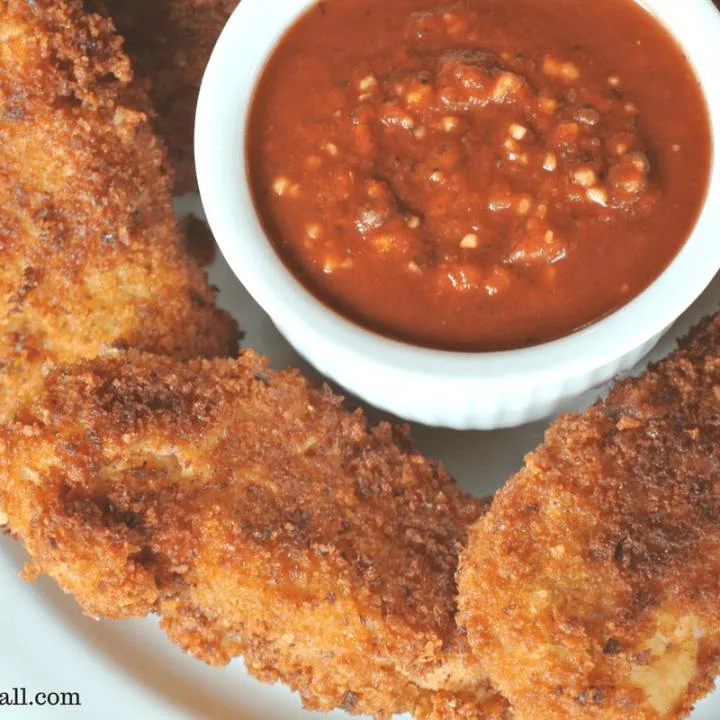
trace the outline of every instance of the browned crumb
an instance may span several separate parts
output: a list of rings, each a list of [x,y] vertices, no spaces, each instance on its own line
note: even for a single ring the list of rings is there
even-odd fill
[[[22,423],[0,430],[0,509],[11,532],[23,540],[37,569],[52,576],[91,615],[118,618],[157,613],[169,637],[194,656],[219,666],[241,653],[250,671],[264,681],[282,680],[300,692],[307,708],[327,710],[337,707],[382,718],[408,709],[429,720],[503,717],[508,709],[469,654],[464,633],[455,627],[457,558],[469,527],[488,505],[465,494],[437,464],[425,460],[412,448],[405,429],[383,424],[371,428],[360,412],[348,413],[328,388],[314,389],[297,371],[273,372],[257,354],[247,350],[238,360],[180,362],[138,353],[119,353],[51,371],[35,401],[24,409]]]
[[[208,266],[214,261],[216,254],[216,245],[214,237],[208,226],[198,218],[192,215],[188,215],[181,220],[181,227],[185,243],[185,251],[194,258],[199,265],[204,266]]]
[[[175,172],[175,195],[197,190],[193,156],[193,133],[195,112],[200,83],[212,50],[227,19],[238,4],[238,0],[94,0],[90,5],[107,12],[126,41],[125,48],[130,56],[137,75],[148,82],[151,101],[156,113],[156,128],[168,145],[170,161]]]
[[[462,555],[460,578],[460,618],[492,678],[512,702],[516,717],[537,720],[673,720],[687,716],[696,700],[710,691],[720,666],[720,314],[697,327],[674,354],[638,378],[620,381],[608,397],[582,414],[566,415],[551,428],[542,447],[528,456],[525,468],[499,493],[490,512],[471,529],[469,548]]]
[[[218,310],[204,274],[184,252],[170,201],[170,181],[163,169],[166,158],[148,123],[146,97],[132,81],[130,63],[120,49],[121,43],[109,21],[85,14],[80,2],[57,0],[0,0],[0,198],[0,410],[0,421],[12,414],[15,404],[40,384],[43,363],[94,356],[105,346],[128,346],[183,357],[224,355],[236,351],[237,329],[230,317]]]

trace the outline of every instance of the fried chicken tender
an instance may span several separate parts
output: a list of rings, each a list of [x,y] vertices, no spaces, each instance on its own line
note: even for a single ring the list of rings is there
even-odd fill
[[[156,128],[168,145],[169,155],[175,174],[175,195],[197,190],[193,153],[193,135],[195,111],[202,77],[213,48],[227,19],[238,4],[237,0],[94,0],[90,5],[110,16],[126,42],[125,47],[132,61],[136,74],[146,82],[156,114]]]
[[[463,492],[441,468],[413,451],[404,428],[369,426],[360,411],[349,413],[327,388],[315,389],[297,371],[273,372],[257,354],[247,350],[236,360],[181,362],[131,351],[52,370],[40,394],[23,409],[22,422],[0,430],[0,511],[9,530],[24,542],[36,571],[51,575],[90,615],[120,618],[157,613],[170,638],[195,657],[219,666],[242,654],[251,673],[265,681],[282,680],[300,692],[308,708],[327,710],[337,707],[382,718],[409,710],[426,719],[504,718],[508,705],[490,686],[455,624],[457,559],[469,526],[487,507]]]
[[[639,377],[619,382],[609,396],[583,413],[564,416],[548,431],[544,445],[527,457],[525,466],[497,496],[489,513],[470,530],[469,546],[462,556],[459,575],[461,622],[466,626],[469,639],[499,689],[509,698],[517,720],[672,720],[687,716],[696,700],[710,691],[720,668],[720,314],[697,327],[674,354]]]
[[[214,295],[198,265],[184,253],[171,205],[170,180],[164,169],[165,155],[148,122],[146,97],[132,81],[131,66],[109,21],[85,14],[80,2],[57,0],[0,0],[0,279],[0,422],[10,417],[17,402],[35,391],[45,361],[67,361],[94,356],[105,346],[128,346],[183,357],[224,355],[236,351],[238,333],[234,321],[215,307]]]

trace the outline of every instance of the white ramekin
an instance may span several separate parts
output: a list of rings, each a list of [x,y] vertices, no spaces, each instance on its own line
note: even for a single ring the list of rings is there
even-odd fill
[[[387,339],[353,324],[321,303],[294,278],[273,250],[256,215],[246,175],[245,135],[249,108],[255,86],[267,60],[283,33],[314,0],[242,0],[220,37],[203,80],[196,121],[196,162],[201,195],[211,228],[231,268],[293,346],[323,373],[374,405],[409,420],[461,429],[486,429],[514,426],[550,415],[592,387],[633,366],[707,286],[720,267],[720,70],[720,16],[709,0],[644,0],[644,4],[673,32],[697,71],[710,109],[714,143],[711,185],[704,210],[689,240],[666,271],[641,295],[603,320],[562,339],[526,349],[492,353],[457,353],[421,348]]]

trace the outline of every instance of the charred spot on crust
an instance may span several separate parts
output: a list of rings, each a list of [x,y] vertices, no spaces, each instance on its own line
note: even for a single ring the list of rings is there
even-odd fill
[[[139,552],[129,556],[129,559],[145,569],[149,568],[155,564],[155,556],[152,550],[148,547],[144,547]]]

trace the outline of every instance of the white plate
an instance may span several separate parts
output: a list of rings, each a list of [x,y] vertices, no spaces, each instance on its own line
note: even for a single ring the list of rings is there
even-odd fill
[[[73,600],[47,578],[28,585],[16,577],[27,557],[20,545],[5,537],[0,542],[0,694],[18,686],[27,688],[28,697],[36,692],[79,692],[81,707],[0,707],[0,719],[41,720],[302,720],[325,718],[338,720],[350,718],[343,712],[323,714],[303,712],[298,696],[280,685],[266,686],[248,676],[240,659],[224,670],[212,669],[187,656],[169,642],[153,618],[135,621],[94,621],[82,615]],[[521,466],[523,455],[540,443],[548,422],[541,422],[520,428],[493,432],[460,432],[416,426],[412,431],[417,444],[426,455],[443,460],[451,473],[468,489],[483,496],[497,489],[511,473]],[[221,289],[220,304],[234,313],[247,333],[246,343],[269,355],[275,367],[295,366],[315,377],[316,373],[287,345],[267,317],[241,287],[220,257],[211,270],[211,280]],[[720,307],[720,276],[669,333],[651,356],[656,360],[671,351],[674,340],[699,319]],[[697,707],[691,720],[718,720],[720,716],[720,690]],[[194,207],[191,198],[182,205],[186,208]],[[593,400],[597,392],[585,397],[586,404]],[[374,419],[382,414],[369,410]]]

